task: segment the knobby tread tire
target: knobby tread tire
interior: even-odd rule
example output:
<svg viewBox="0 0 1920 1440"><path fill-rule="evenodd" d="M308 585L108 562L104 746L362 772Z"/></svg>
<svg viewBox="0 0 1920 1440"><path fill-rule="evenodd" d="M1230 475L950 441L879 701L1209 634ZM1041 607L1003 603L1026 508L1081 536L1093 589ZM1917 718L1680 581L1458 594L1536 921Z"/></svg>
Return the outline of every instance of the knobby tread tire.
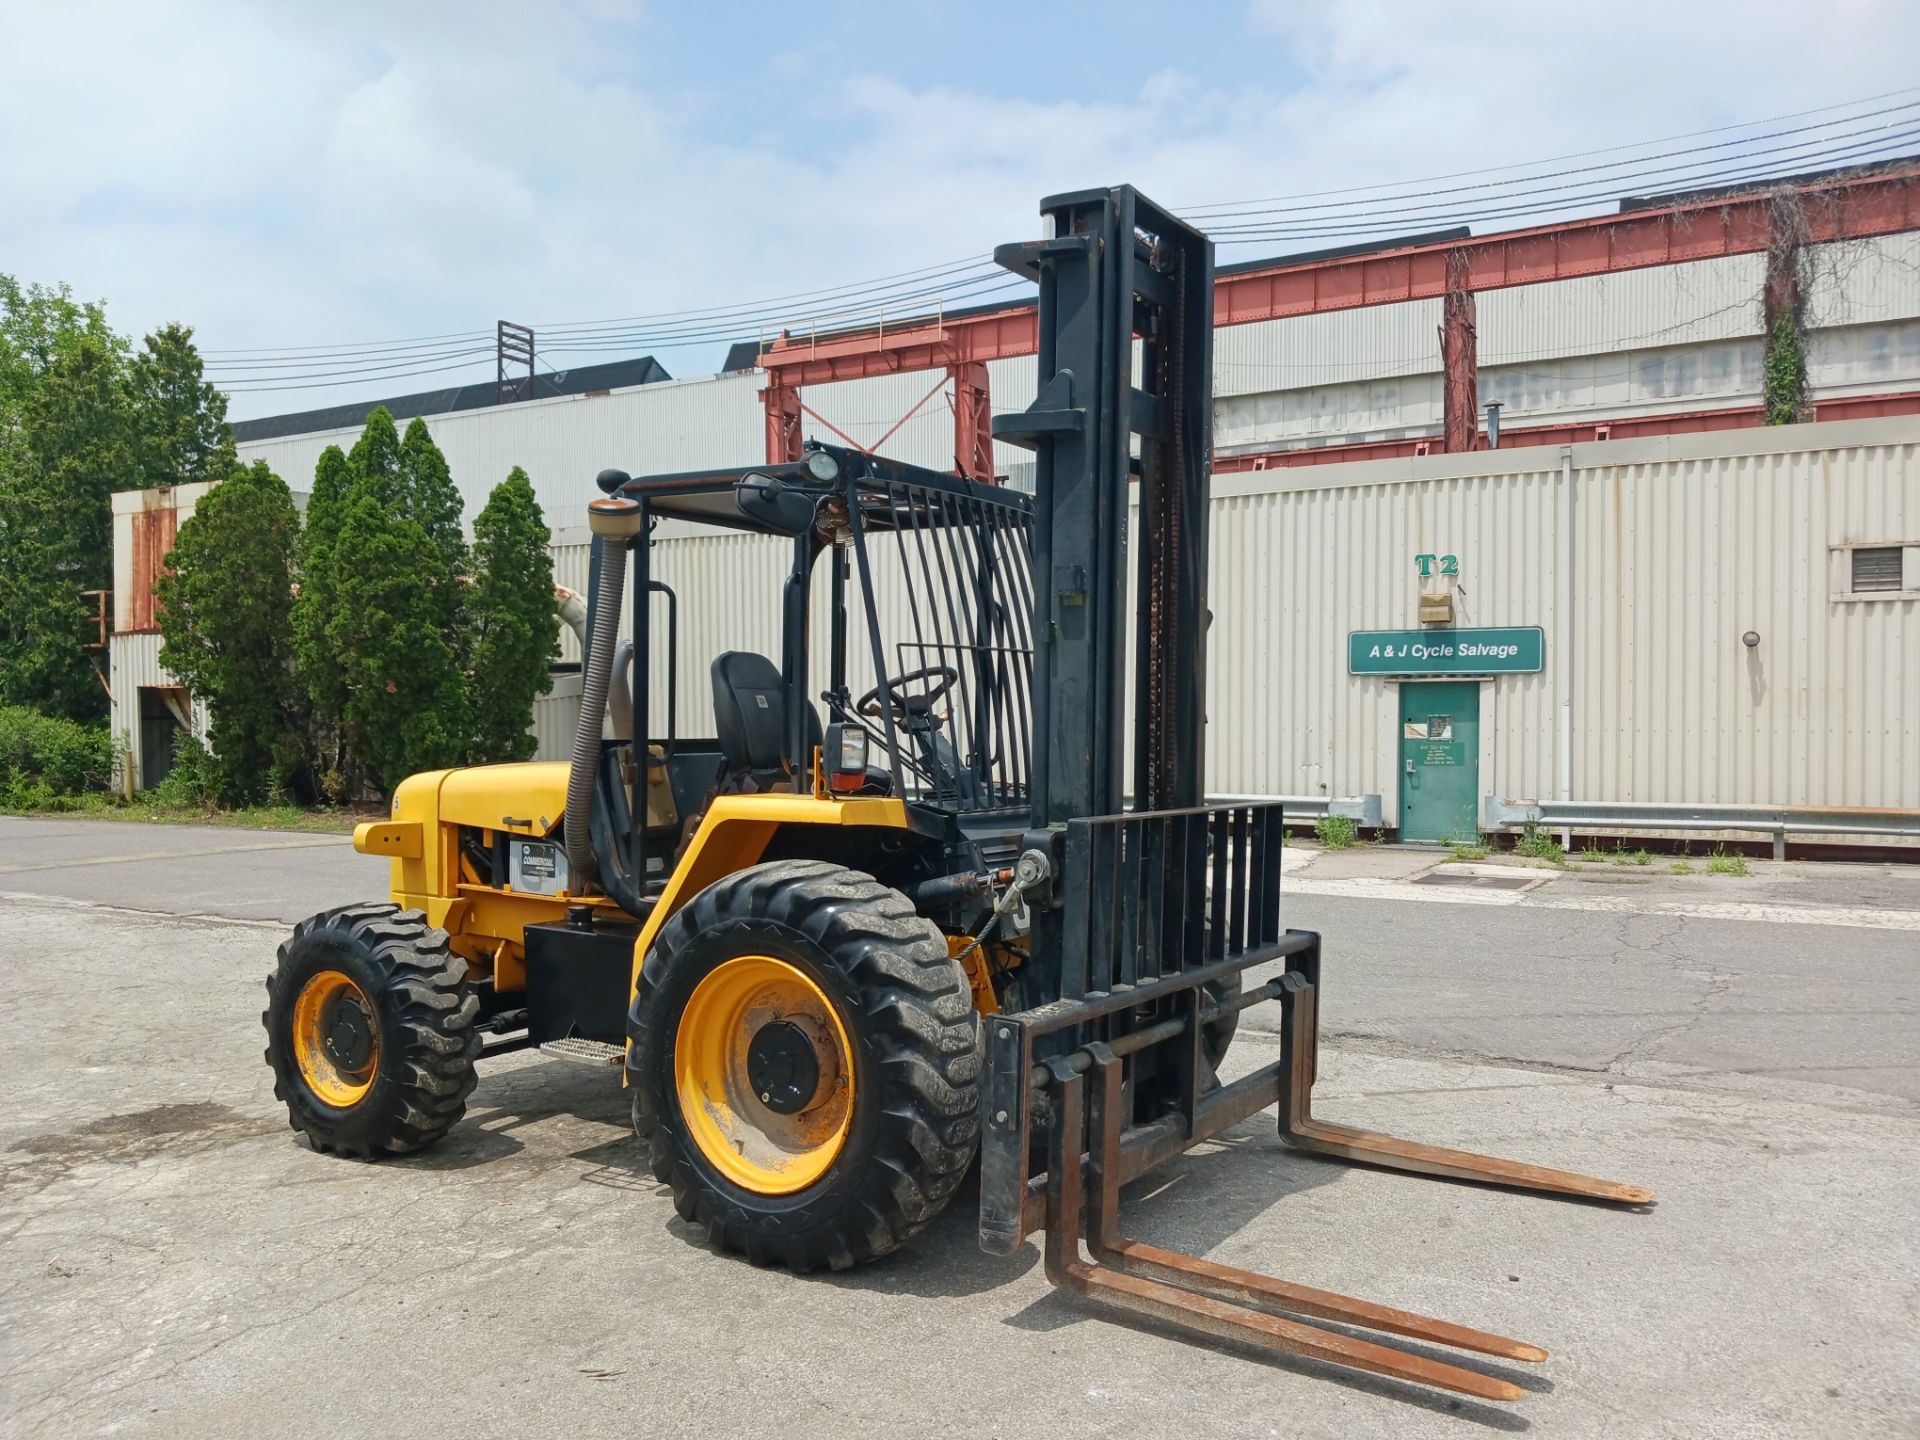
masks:
<svg viewBox="0 0 1920 1440"><path fill-rule="evenodd" d="M978 1143L978 1056L970 987L938 927L918 915L907 898L859 871L820 861L790 859L747 868L706 888L665 923L642 967L630 1021L629 1071L635 1131L647 1148L654 1175L671 1188L677 1211L717 1248L796 1270L850 1268L898 1249L942 1212L967 1172ZM805 1190L786 1196L757 1195L726 1180L707 1162L682 1121L674 1075L674 1042L680 1013L699 978L725 959L772 952L806 967L833 997L855 1052L855 1105L845 1146L829 1171Z"/></svg>
<svg viewBox="0 0 1920 1440"><path fill-rule="evenodd" d="M325 911L299 923L279 949L276 968L266 983L269 1003L261 1018L269 1037L265 1057L275 1076L274 1094L287 1105L291 1128L305 1134L315 1150L361 1159L418 1151L441 1137L460 1119L477 1080L475 1065L483 1044L475 1026L481 1003L466 982L467 962L450 951L446 931L428 925L422 912L370 901ZM350 1108L332 1106L316 1095L299 1069L290 1027L296 999L308 978L329 968L351 977L375 1007L379 1048L372 1089Z"/></svg>

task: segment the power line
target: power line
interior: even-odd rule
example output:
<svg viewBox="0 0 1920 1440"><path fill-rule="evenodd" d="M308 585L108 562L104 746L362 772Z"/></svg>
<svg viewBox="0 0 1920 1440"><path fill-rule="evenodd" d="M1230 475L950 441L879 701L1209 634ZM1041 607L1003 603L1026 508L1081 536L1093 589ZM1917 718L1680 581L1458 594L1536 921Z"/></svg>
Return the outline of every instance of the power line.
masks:
<svg viewBox="0 0 1920 1440"><path fill-rule="evenodd" d="M1750 136L1712 146L1675 149L1616 162L1549 171L1475 185L1402 192L1376 198L1397 201L1504 189L1549 180L1635 166L1635 176L1665 173L1664 169L1684 169L1687 165L1648 169L1647 162L1683 156L1696 157L1727 148L1832 129L1836 125L1891 115L1910 115L1920 109L1919 100L1813 126L1793 128ZM1271 205L1267 202L1241 202L1231 207L1180 211L1182 217L1189 220L1270 214L1302 214L1326 210L1358 213L1353 208L1371 201L1348 201L1330 205ZM1823 145L1889 128L1890 124L1853 130L1772 147L1754 149L1733 159L1742 159ZM1616 189L1621 181L1610 181L1609 185ZM1707 163L1691 159L1688 164Z"/></svg>
<svg viewBox="0 0 1920 1440"><path fill-rule="evenodd" d="M1293 194L1249 201L1221 202L1211 206L1181 207L1179 214L1204 214L1218 206L1279 204L1334 195L1398 189L1406 185L1508 172L1607 154L1613 154L1700 136L1721 134L1818 114L1826 114L1901 96L1920 95L1920 86L1908 87L1830 105L1695 131L1535 160L1454 172L1398 182L1383 182L1367 185Z"/></svg>
<svg viewBox="0 0 1920 1440"><path fill-rule="evenodd" d="M1718 134L1843 110L1859 113L1710 145L1484 183L1383 195L1384 185L1315 192L1292 198L1365 193L1369 199L1275 209L1269 201L1240 201L1186 213L1242 222L1209 227L1223 246L1394 233L1466 220L1488 220L1566 210L1598 200L1612 200L1639 182L1661 178L1663 188L1705 187L1720 183L1788 178L1791 170L1863 157L1891 159L1884 151L1920 135L1920 127L1899 128L1920 101L1859 111L1878 100L1920 93L1917 88L1673 138ZM540 327L543 351L575 355L643 347L671 350L738 337L744 329L845 330L898 306L916 306L920 316L957 301L992 299L1026 287L1026 281L1004 274L983 255L764 300L603 320L549 323ZM487 329L383 342L205 352L216 376L233 375L233 390L312 388L473 368L492 351L493 332ZM1533 170L1557 160L1458 172L1440 179ZM1706 160L1707 153L1793 136L1810 137ZM1643 149L1654 141L1557 157L1566 160ZM1620 170L1599 189L1581 189L1577 176ZM1867 119L1900 115L1878 126L1814 135ZM1672 166L1647 163L1683 155L1693 157ZM1445 197L1439 204L1407 205L1398 202ZM820 302L797 313L793 302ZM466 365L439 364L471 356Z"/></svg>

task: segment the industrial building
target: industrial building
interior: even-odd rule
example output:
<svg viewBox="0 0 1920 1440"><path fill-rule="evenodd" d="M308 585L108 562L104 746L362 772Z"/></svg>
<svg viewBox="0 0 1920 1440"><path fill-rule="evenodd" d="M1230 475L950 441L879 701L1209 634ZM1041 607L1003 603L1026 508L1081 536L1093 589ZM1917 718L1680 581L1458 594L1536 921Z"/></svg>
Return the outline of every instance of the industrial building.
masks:
<svg viewBox="0 0 1920 1440"><path fill-rule="evenodd" d="M1481 236L1458 233L1223 268L1218 284L1209 785L1218 792L1379 798L1383 824L1413 838L1470 834L1480 797L1920 807L1920 168L1737 193L1626 201L1618 215ZM741 343L721 375L692 379L574 380L573 392L428 415L471 514L514 465L527 470L553 527L561 576L583 572L583 537L570 531L607 464L638 474L788 457L806 435L1021 485L1025 453L991 441L986 418L1034 399L1033 307L1017 304ZM773 643L772 567L741 540L688 538L676 570L688 655ZM241 450L304 489L322 448L353 443L359 419L321 415L241 423ZM1787 306L1805 338L1808 423L1763 428L1765 339ZM572 725L565 677L538 717L544 752L557 753ZM682 734L706 730L703 676L682 676ZM114 665L139 662L137 633L114 637Z"/></svg>

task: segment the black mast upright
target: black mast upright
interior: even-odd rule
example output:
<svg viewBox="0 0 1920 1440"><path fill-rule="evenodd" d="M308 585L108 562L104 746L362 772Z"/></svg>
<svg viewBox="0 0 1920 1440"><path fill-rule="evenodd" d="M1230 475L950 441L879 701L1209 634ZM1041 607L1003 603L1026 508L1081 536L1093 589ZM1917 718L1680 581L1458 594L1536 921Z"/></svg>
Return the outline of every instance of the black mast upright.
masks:
<svg viewBox="0 0 1920 1440"><path fill-rule="evenodd" d="M1036 451L1036 511L1033 525L1036 645L1032 823L1035 831L1121 810L1128 733L1124 714L1129 484L1138 477L1136 674L1132 740L1134 806L1143 810L1191 807L1203 800L1208 487L1211 440L1213 246L1210 240L1126 186L1053 196L1041 204L1051 238L997 248L997 262L1039 280L1038 396L1027 412L994 418L994 435Z"/></svg>

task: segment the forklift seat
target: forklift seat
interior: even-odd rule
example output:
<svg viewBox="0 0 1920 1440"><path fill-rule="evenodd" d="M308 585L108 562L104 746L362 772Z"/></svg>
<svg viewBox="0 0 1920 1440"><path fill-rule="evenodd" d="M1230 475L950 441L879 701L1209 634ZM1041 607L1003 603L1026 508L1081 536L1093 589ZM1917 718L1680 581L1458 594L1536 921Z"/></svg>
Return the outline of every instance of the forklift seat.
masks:
<svg viewBox="0 0 1920 1440"><path fill-rule="evenodd" d="M788 718L786 689L780 671L769 659L757 653L732 651L718 655L710 667L716 730L726 767L721 790L766 789L805 767L812 749L821 743L822 729L818 713L810 703L805 706L806 756L786 756Z"/></svg>

